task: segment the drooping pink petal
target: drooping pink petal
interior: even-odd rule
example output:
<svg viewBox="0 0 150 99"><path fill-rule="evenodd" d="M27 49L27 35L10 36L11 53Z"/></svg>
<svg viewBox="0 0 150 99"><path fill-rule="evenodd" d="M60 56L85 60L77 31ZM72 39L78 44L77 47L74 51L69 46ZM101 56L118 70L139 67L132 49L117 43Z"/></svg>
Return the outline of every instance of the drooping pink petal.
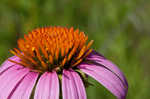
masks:
<svg viewBox="0 0 150 99"><path fill-rule="evenodd" d="M80 68L80 70L87 74L88 75L89 75L95 79L104 86L111 92L119 99L125 99L127 92L127 87L125 85L118 76L115 75L115 74L104 67L103 66L99 66L86 64L80 64L78 68Z"/></svg>
<svg viewBox="0 0 150 99"><path fill-rule="evenodd" d="M20 83L16 89L12 94L10 97L10 99L30 99L30 96L32 92L32 90L35 84L39 74L34 72L29 72L25 77Z"/></svg>
<svg viewBox="0 0 150 99"><path fill-rule="evenodd" d="M0 66L0 74L4 71L10 67L15 65L16 64L7 60ZM19 62L20 60L20 58L16 56L11 56L13 57L8 58L14 61Z"/></svg>
<svg viewBox="0 0 150 99"><path fill-rule="evenodd" d="M21 67L22 66L13 66L13 67L4 72L0 77L0 86L1 84L0 89L0 98L3 99L7 99L15 87L18 86L18 85L29 71L29 69Z"/></svg>
<svg viewBox="0 0 150 99"><path fill-rule="evenodd" d="M62 81L62 87L63 99L86 99L86 95L85 88L82 81L80 77L77 73L72 70L63 70Z"/></svg>
<svg viewBox="0 0 150 99"><path fill-rule="evenodd" d="M35 91L34 99L59 99L59 82L58 77L56 73L57 72L47 72L43 74L40 78L37 84Z"/></svg>
<svg viewBox="0 0 150 99"><path fill-rule="evenodd" d="M124 75L120 69L114 64L110 61L108 60L102 55L93 50L93 52L86 58L89 60L91 60L103 65L114 73L118 76L119 76L120 79L124 82L127 87L128 87L128 84L126 79Z"/></svg>

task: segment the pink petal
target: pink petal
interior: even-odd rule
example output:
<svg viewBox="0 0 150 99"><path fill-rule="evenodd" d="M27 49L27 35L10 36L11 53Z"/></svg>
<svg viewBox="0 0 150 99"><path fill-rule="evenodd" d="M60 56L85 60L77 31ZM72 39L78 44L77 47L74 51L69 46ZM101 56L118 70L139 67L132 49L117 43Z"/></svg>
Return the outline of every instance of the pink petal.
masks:
<svg viewBox="0 0 150 99"><path fill-rule="evenodd" d="M16 86L21 82L24 77L29 71L29 69L23 68L19 66L13 66L13 67L4 72L0 77L0 85L1 83L0 90L0 98L3 99L7 99Z"/></svg>
<svg viewBox="0 0 150 99"><path fill-rule="evenodd" d="M80 67L80 71L81 70L88 75L89 75L95 79L104 86L111 92L119 99L125 99L127 93L127 89L123 82L120 80L120 78L110 71L104 67L100 66L85 64L80 64L79 69Z"/></svg>
<svg viewBox="0 0 150 99"><path fill-rule="evenodd" d="M40 78L38 82L36 87L34 99L59 99L59 82L58 77L56 73L57 72L47 72L43 74Z"/></svg>
<svg viewBox="0 0 150 99"><path fill-rule="evenodd" d="M0 76L1 74L1 73L10 67L16 65L16 64L7 60L1 65L0 70ZM13 57L8 58L17 62L21 61L20 60L20 58L16 56L11 56Z"/></svg>
<svg viewBox="0 0 150 99"><path fill-rule="evenodd" d="M13 92L11 97L9 98L12 99L29 99L32 92L32 90L35 84L39 74L34 72L29 72L21 82L14 92Z"/></svg>
<svg viewBox="0 0 150 99"><path fill-rule="evenodd" d="M109 69L118 76L119 76L119 77L128 88L128 84L126 79L124 75L120 69L114 64L110 61L105 58L105 57L98 53L94 51L87 57L88 60L92 60L98 63L103 65L107 68Z"/></svg>
<svg viewBox="0 0 150 99"><path fill-rule="evenodd" d="M72 70L63 70L62 83L62 87L63 99L86 99L86 94L84 85L80 77L77 73Z"/></svg>

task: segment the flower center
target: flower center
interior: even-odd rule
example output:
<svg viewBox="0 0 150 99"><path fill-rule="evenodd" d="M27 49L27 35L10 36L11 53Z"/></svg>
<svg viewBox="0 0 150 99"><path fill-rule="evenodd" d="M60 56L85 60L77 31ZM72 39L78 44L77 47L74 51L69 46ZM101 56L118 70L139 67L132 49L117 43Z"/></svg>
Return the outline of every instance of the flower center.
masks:
<svg viewBox="0 0 150 99"><path fill-rule="evenodd" d="M93 49L89 49L93 42L93 40L91 40L87 45L86 43L89 37L85 36L84 32L79 32L79 29L75 30L72 28L69 29L64 27L46 27L44 28L39 28L34 30L27 35L24 35L24 39L19 39L18 42L18 49L14 48L15 49L10 51L10 52L15 55L19 57L21 60L19 63L12 60L9 61L11 61L24 66L27 67L31 68L32 70L40 72L56 70L57 71L64 68L66 69L75 67L76 66L85 59L85 58L92 50Z"/></svg>

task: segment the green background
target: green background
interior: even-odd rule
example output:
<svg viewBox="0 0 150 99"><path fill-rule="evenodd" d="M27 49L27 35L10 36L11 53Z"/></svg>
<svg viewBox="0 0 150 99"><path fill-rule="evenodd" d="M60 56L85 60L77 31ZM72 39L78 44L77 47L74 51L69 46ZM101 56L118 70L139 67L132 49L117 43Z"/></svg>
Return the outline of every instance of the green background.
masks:
<svg viewBox="0 0 150 99"><path fill-rule="evenodd" d="M150 77L149 79L150 71L150 35L150 0L0 0L0 64L10 56L9 50L17 46L17 39L23 36L23 34L28 32L35 28L39 27L50 26L62 26L79 28L80 30L85 31L86 34L89 35L89 39L93 39L94 41L93 48L114 62L123 71L127 78L129 85L129 89L127 99L149 99L150 95ZM115 97L101 85L94 80L90 78L91 82L95 84L87 89L87 93L88 99L115 99Z"/></svg>

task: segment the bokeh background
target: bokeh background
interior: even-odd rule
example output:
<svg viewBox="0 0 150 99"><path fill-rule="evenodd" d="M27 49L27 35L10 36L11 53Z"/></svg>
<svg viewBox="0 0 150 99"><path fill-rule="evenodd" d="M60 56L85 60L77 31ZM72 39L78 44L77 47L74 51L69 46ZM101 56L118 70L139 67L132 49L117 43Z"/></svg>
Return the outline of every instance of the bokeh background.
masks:
<svg viewBox="0 0 150 99"><path fill-rule="evenodd" d="M85 33L89 35L89 39L93 39L94 41L93 48L114 62L123 71L127 78L129 83L129 90L128 94L127 99L149 99L150 97L150 50L150 0L12 0L0 0L0 64L6 59L11 56L9 50L17 46L17 39L21 37L26 33L37 27L52 26L62 26L79 28L80 30L85 31ZM90 80L94 85L87 88L88 99L116 99L113 95L102 86L94 80L90 78Z"/></svg>

